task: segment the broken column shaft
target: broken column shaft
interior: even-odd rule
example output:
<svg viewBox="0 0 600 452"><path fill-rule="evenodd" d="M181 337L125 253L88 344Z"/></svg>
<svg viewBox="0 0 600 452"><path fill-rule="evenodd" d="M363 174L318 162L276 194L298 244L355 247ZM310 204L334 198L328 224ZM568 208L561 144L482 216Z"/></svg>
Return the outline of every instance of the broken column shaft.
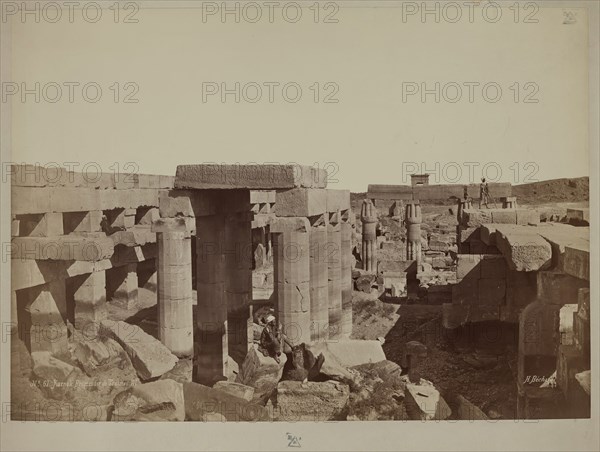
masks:
<svg viewBox="0 0 600 452"><path fill-rule="evenodd" d="M421 211L421 207L418 201L409 201L406 206L405 222L407 229L407 260L413 260L417 261L417 266L421 261L421 224L422 220Z"/></svg>
<svg viewBox="0 0 600 452"><path fill-rule="evenodd" d="M363 269L370 272L376 272L377 263L376 254L376 229L377 217L374 205L370 199L367 199L363 201L361 212L362 228L362 255Z"/></svg>
<svg viewBox="0 0 600 452"><path fill-rule="evenodd" d="M177 356L184 357L193 355L193 324L192 309L193 301L192 297L191 248L191 233L195 226L192 218L164 218L156 221L153 225L153 229L157 234L158 254L157 265L159 338L163 344Z"/></svg>

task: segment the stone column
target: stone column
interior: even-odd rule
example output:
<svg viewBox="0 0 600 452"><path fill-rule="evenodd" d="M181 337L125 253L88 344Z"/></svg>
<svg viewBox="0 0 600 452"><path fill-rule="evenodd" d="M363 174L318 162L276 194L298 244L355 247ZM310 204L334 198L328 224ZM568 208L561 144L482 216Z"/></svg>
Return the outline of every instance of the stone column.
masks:
<svg viewBox="0 0 600 452"><path fill-rule="evenodd" d="M326 341L329 337L329 306L328 297L329 285L328 281L327 242L328 214L310 217L311 226L309 239L310 243L310 308L311 330L311 342Z"/></svg>
<svg viewBox="0 0 600 452"><path fill-rule="evenodd" d="M96 324L107 318L106 293L106 275L105 271L98 271L75 278L74 284L77 286L73 292L75 329L84 329L90 323Z"/></svg>
<svg viewBox="0 0 600 452"><path fill-rule="evenodd" d="M329 339L340 339L342 335L342 245L340 211L329 214L329 221L327 233L327 240L328 284L329 288L328 293L329 315Z"/></svg>
<svg viewBox="0 0 600 452"><path fill-rule="evenodd" d="M502 198L502 207L505 209L516 209L517 207L517 198L515 197L506 197Z"/></svg>
<svg viewBox="0 0 600 452"><path fill-rule="evenodd" d="M361 212L362 228L362 251L361 255L363 263L363 269L370 272L376 272L377 263L376 254L376 227L377 217L375 208L370 199L367 199L363 201Z"/></svg>
<svg viewBox="0 0 600 452"><path fill-rule="evenodd" d="M225 379L228 371L228 344L227 321L227 306L225 292L225 256L223 252L225 248L225 215L211 215L196 217L197 290L197 348L195 363L196 369L196 380L200 383L211 386L217 381Z"/></svg>
<svg viewBox="0 0 600 452"><path fill-rule="evenodd" d="M352 210L346 210L342 212L341 221L341 275L342 309L341 332L342 338L349 338L352 332L352 241L352 226L349 219L353 216Z"/></svg>
<svg viewBox="0 0 600 452"><path fill-rule="evenodd" d="M271 225L271 229L274 252L274 275L277 321L282 325L283 331L293 344L309 343L311 339L310 290L310 241L309 236L311 228L308 218L302 217L276 218Z"/></svg>
<svg viewBox="0 0 600 452"><path fill-rule="evenodd" d="M195 226L192 218L166 218L157 220L153 225L153 231L157 233L158 254L157 263L157 287L159 334L159 340L177 356L182 357L192 356L194 351L192 298L191 247L191 233Z"/></svg>
<svg viewBox="0 0 600 452"><path fill-rule="evenodd" d="M251 312L252 290L252 232L251 227L252 215L249 211L235 214L227 214L225 224L225 240L226 244L225 251L225 292L227 308L228 347L229 355L241 366L253 341L253 332Z"/></svg>
<svg viewBox="0 0 600 452"><path fill-rule="evenodd" d="M418 201L409 201L406 206L405 222L407 229L407 260L416 260L418 266L421 262L421 224L422 220L421 213L421 208Z"/></svg>

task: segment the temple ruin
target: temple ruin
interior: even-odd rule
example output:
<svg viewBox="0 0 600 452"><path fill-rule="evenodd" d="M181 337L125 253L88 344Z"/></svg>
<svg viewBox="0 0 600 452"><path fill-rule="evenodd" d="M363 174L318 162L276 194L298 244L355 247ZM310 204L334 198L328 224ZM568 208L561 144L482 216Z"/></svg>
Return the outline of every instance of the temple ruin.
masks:
<svg viewBox="0 0 600 452"><path fill-rule="evenodd" d="M456 415L457 398L448 405L418 366L428 358L427 347L414 339L403 344L398 359L385 355L395 352L393 335L367 339L356 337L358 294L404 306L439 308L445 335L478 324L514 325L518 339L516 385L519 418L588 417L590 406L590 362L589 217L585 209L571 209L563 215L551 215L518 204L509 184L489 184L500 205L489 209L474 209L478 186L432 185L420 174L411 186L370 186L366 197L351 199L350 191L327 188L327 172L318 168L294 165L179 165L175 176L97 174L94 178L60 168L44 169L24 164L12 167L11 309L15 344L23 344L15 381L56 377L95 384L113 372L128 386L99 394L108 411L98 416L103 420L290 420L291 413L299 419L444 419ZM272 313L294 351L279 357L262 354L260 344L266 318ZM394 390L380 398L390 400L393 408L364 408L374 390L373 371ZM437 201L450 199L449 212L432 220L428 208ZM124 402L133 396L147 401L147 406L125 413ZM42 389L39 396L55 400L66 394ZM177 394L150 404L148 393ZM542 386L530 377L538 375L556 382ZM18 419L31 419L29 407L15 415ZM308 413L299 400L315 400ZM207 404L218 399L227 410Z"/></svg>

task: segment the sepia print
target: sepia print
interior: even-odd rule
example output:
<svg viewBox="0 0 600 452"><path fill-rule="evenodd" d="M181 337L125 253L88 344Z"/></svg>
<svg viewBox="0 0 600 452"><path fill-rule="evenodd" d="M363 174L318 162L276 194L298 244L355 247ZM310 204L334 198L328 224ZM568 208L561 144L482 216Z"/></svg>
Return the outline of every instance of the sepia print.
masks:
<svg viewBox="0 0 600 452"><path fill-rule="evenodd" d="M261 442L232 429L270 424L278 439L263 449L352 450L403 450L414 445L366 443L369 429L382 421L399 436L445 422L448 429L490 425L554 429L548 420L564 422L563 436L576 427L595 434L577 436L577 448L597 447L592 390L597 322L594 249L597 147L597 89L588 53L596 49L597 5L564 6L564 2L358 2L88 2L2 1L2 314L3 430L41 427L100 430L147 423L150 435L179 421L225 429L183 450L228 449L237 434L241 450L259 450ZM298 427L325 424L364 437L355 441L338 432L335 447ZM527 451L553 447L550 437L539 436L513 445ZM7 444L16 449L31 439L21 432ZM436 450L454 447L432 434ZM45 447L54 450L62 439L56 434ZM110 441L105 448L135 447Z"/></svg>

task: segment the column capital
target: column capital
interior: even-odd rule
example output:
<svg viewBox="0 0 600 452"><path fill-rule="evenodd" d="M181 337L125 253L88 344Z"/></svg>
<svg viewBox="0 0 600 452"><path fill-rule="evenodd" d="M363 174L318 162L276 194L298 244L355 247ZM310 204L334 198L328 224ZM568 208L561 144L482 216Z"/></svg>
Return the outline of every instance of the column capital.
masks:
<svg viewBox="0 0 600 452"><path fill-rule="evenodd" d="M370 199L365 199L362 204L361 211L361 219L363 223L373 223L377 222L377 215L375 207Z"/></svg>

